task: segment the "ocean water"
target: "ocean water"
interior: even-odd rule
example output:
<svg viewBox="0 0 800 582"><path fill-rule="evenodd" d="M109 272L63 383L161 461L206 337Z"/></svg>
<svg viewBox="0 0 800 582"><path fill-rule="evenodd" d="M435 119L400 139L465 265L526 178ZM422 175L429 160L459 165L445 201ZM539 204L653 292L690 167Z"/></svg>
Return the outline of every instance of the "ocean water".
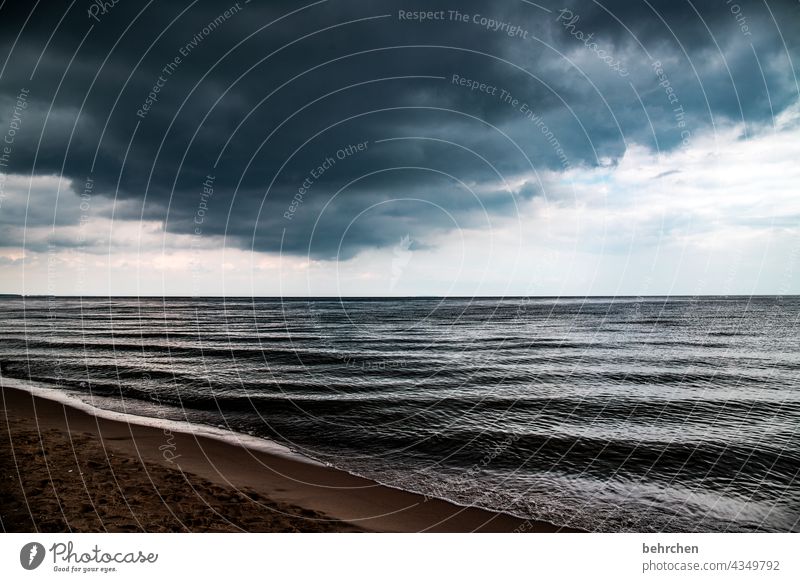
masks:
<svg viewBox="0 0 800 582"><path fill-rule="evenodd" d="M112 411L198 423L276 441L301 454L393 486L441 498L594 531L799 531L800 520L800 297L735 297L395 299L39 298L0 298L0 364L4 378L20 378Z"/></svg>

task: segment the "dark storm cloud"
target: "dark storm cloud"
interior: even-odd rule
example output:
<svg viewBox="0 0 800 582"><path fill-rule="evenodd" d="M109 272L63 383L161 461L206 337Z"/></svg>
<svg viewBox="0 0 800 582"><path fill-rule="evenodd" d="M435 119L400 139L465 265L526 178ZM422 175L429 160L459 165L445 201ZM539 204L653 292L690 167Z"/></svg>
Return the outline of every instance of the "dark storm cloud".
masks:
<svg viewBox="0 0 800 582"><path fill-rule="evenodd" d="M617 159L633 141L664 150L682 146L696 132L722 120L761 124L798 99L797 86L788 58L797 59L798 4L791 2L629 2L539 2L545 10L524 2L320 2L305 8L299 2L120 2L101 11L95 3L80 0L68 11L69 2L49 2L32 11L29 2L6 2L0 11L3 120L21 88L30 90L30 103L11 151L8 172L63 175L73 181L77 201L88 176L93 182L92 196L126 201L114 209L115 219L162 221L169 232L226 236L226 243L262 251L309 252L319 258L349 257L366 248L391 245L407 233L422 246L428 236L460 227L490 226L493 217L513 214L516 204L542 193L542 185L529 179L519 191L504 191L503 180L536 171L562 169ZM445 10L445 19L420 22L399 19L399 11ZM62 224L51 205L28 213L30 220ZM497 22L495 31L472 19L477 13ZM475 89L453 82L453 75L485 85ZM213 175L213 194L203 197L203 182ZM114 206L95 203L94 212L108 216ZM450 19L449 9L468 15L467 23ZM366 149L345 149L366 141Z"/></svg>

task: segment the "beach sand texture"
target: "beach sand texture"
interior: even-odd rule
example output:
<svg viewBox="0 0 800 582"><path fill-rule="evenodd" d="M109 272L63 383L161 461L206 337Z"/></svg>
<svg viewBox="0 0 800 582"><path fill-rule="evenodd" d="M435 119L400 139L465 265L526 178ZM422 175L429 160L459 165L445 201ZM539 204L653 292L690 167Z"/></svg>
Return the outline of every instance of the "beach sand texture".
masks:
<svg viewBox="0 0 800 582"><path fill-rule="evenodd" d="M55 401L3 386L0 441L0 515L4 531L75 532L346 532L369 531L406 532L500 532L569 531L546 523L534 522L477 508L469 508L387 487L333 468L280 455L274 455L218 439L103 418Z"/></svg>

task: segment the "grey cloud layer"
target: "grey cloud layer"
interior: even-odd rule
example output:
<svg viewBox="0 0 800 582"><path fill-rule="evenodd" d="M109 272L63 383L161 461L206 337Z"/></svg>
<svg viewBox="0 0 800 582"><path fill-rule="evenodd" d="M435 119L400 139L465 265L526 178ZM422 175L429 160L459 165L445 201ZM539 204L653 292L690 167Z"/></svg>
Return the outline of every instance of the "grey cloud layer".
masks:
<svg viewBox="0 0 800 582"><path fill-rule="evenodd" d="M367 248L391 245L407 233L421 246L431 235L462 227L489 227L494 216L514 214L516 204L547 192L534 181L514 193L503 192L497 172L510 179L537 170L557 170L619 158L630 141L665 150L679 147L697 131L720 122L762 123L798 99L796 80L788 58L798 59L799 8L795 2L738 2L736 14L726 2L702 3L674 2L540 2L549 12L520 1L441 4L394 2L322 2L302 10L299 2L223 3L154 2L147 6L123 1L92 19L87 16L88 3L56 2L37 7L22 30L31 5L8 1L0 11L3 120L20 88L29 88L32 101L13 149L10 170L18 174L58 174L74 180L77 197L88 175L95 181L94 196L124 199L114 218L160 220L171 233L225 235L227 243L261 251L282 251L324 258L347 258ZM445 10L445 20L421 22L399 20L398 10ZM527 39L484 27L475 14L525 30ZM69 222L50 206L27 213L41 222ZM498 88L493 94L451 83L453 74ZM199 217L203 180L214 175L214 193ZM339 159L335 154L345 146L368 141L367 149ZM467 22L449 20L448 9L470 15ZM311 175L313 182L298 199L298 190ZM625 75L604 61L623 63ZM108 215L110 206L100 204L96 212ZM323 172L316 171L328 158L334 160ZM533 120L519 109L527 103ZM661 79L652 61L663 64Z"/></svg>

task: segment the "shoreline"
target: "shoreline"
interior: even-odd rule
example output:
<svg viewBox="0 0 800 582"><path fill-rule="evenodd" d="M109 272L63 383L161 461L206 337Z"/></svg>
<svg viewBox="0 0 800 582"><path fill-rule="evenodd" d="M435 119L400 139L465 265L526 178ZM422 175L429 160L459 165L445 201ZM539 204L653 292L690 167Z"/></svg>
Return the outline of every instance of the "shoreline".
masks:
<svg viewBox="0 0 800 582"><path fill-rule="evenodd" d="M473 507L465 507L392 487L324 465L270 441L176 421L164 421L100 410L55 390L50 399L34 386L13 386L0 375L3 432L10 445L15 464L3 471L3 488L17 480L23 501L20 513L53 500L70 529L77 518L99 517L102 529L81 531L106 531L112 519L103 520L97 504L85 502L90 488L86 477L107 470L110 478L99 489L118 488L125 482L125 491L135 491L140 510L133 507L122 489L114 523L127 520L140 526L135 531L149 530L148 503L152 513L168 521L176 516L170 504L186 510L187 520L199 522L194 526L177 519L175 531L363 531L386 532L572 532L576 530ZM36 486L25 486L18 454L24 449L34 459L44 456L45 479ZM60 470L61 475L80 477L79 483L54 482L52 467ZM164 491L173 491L177 485L188 483L187 495L167 497ZM73 500L82 508L74 519L68 521L66 513L74 513ZM240 523L231 528L226 512L239 516Z"/></svg>

